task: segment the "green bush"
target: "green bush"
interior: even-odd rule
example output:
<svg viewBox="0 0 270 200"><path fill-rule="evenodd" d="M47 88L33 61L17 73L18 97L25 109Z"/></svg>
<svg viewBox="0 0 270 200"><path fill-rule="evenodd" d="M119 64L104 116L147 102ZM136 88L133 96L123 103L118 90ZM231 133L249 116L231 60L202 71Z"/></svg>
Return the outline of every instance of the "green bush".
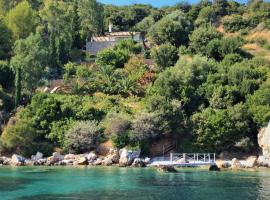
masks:
<svg viewBox="0 0 270 200"><path fill-rule="evenodd" d="M228 17L223 18L222 22L224 26L225 31L230 32L234 32L238 31L242 29L246 29L247 28L251 25L249 20L247 19L246 19L240 15L235 14Z"/></svg>
<svg viewBox="0 0 270 200"><path fill-rule="evenodd" d="M102 136L102 129L98 124L96 121L80 121L73 125L67 132L64 144L65 149L67 152L78 153L84 153L96 149L99 144L101 140Z"/></svg>
<svg viewBox="0 0 270 200"><path fill-rule="evenodd" d="M130 122L129 116L122 114L113 114L113 115L107 117L105 124L106 124L105 133L107 135L109 135L112 140L114 144L117 148L122 148L128 145L129 145L130 142L129 133L131 125L131 120Z"/></svg>
<svg viewBox="0 0 270 200"><path fill-rule="evenodd" d="M151 52L151 56L152 58L160 69L163 70L168 67L174 66L178 59L179 58L177 48L169 43L164 43L166 44L163 44L158 47L152 49Z"/></svg>
<svg viewBox="0 0 270 200"><path fill-rule="evenodd" d="M124 65L128 60L130 56L128 52L123 50L119 50L111 49L108 48L101 51L97 54L96 63L101 66L106 66L110 65L116 67L116 68L120 68L124 67Z"/></svg>

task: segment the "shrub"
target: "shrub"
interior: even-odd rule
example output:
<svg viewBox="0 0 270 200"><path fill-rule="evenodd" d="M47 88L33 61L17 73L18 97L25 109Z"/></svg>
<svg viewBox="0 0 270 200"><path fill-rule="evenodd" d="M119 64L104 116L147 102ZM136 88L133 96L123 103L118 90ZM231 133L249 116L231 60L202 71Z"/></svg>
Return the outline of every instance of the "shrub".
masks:
<svg viewBox="0 0 270 200"><path fill-rule="evenodd" d="M158 67L162 70L163 70L168 67L173 66L174 66L177 61L179 57L178 58L178 53L177 48L169 43L165 43L167 44L163 44L158 47L152 49L151 53L151 57L153 58Z"/></svg>
<svg viewBox="0 0 270 200"><path fill-rule="evenodd" d="M161 116L156 113L145 113L141 112L143 113L138 113L132 123L131 132L131 140L135 145L135 143L147 141L147 140L156 138L162 135L166 135L168 132L168 124L164 122Z"/></svg>
<svg viewBox="0 0 270 200"><path fill-rule="evenodd" d="M242 29L248 28L250 25L250 24L249 20L244 18L240 15L235 14L233 15L232 15L228 17L223 18L222 22L223 22L224 27L225 31L230 32L234 32L238 31Z"/></svg>
<svg viewBox="0 0 270 200"><path fill-rule="evenodd" d="M66 136L64 145L66 151L76 153L84 153L92 150L96 148L98 145L101 139L102 128L100 127L96 121L81 121L76 123L73 127L68 130Z"/></svg>
<svg viewBox="0 0 270 200"><path fill-rule="evenodd" d="M106 66L110 65L115 67L120 68L124 67L124 65L128 60L130 56L128 52L123 50L119 50L111 49L107 48L109 49L105 49L99 52L97 55L96 63L101 66Z"/></svg>
<svg viewBox="0 0 270 200"><path fill-rule="evenodd" d="M130 141L129 136L129 131L131 126L131 122L129 118L129 116L121 114L114 114L110 116L109 116L107 120L106 121L106 126L105 133L109 135L110 135L111 138L114 144L117 148L122 148L128 145Z"/></svg>

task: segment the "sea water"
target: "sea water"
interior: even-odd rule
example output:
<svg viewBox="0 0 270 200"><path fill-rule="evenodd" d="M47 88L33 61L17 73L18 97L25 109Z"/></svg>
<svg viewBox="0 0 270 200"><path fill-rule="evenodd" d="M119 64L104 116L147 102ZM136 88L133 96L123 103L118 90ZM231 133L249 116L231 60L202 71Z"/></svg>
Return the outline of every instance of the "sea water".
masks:
<svg viewBox="0 0 270 200"><path fill-rule="evenodd" d="M104 200L194 200L270 200L270 170L246 171L232 171L210 172L206 170L198 169L180 169L178 173L159 173L156 169L146 168L119 168L115 167L97 168L45 167L0 167L0 199L4 200L93 200L97 199Z"/></svg>

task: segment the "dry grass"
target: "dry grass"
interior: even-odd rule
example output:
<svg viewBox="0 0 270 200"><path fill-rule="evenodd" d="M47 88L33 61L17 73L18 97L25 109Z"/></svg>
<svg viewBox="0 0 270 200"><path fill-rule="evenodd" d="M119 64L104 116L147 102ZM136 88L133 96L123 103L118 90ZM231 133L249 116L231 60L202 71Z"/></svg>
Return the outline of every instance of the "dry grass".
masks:
<svg viewBox="0 0 270 200"><path fill-rule="evenodd" d="M268 30L265 30L261 31L252 31L246 38L246 40L251 41L255 41L259 39L261 40L262 39L268 42L269 44L270 42L270 31Z"/></svg>
<svg viewBox="0 0 270 200"><path fill-rule="evenodd" d="M270 60L270 51L263 48L258 45L259 44L253 43L247 43L249 44L245 44L242 48L251 54L255 56L263 57L269 60Z"/></svg>

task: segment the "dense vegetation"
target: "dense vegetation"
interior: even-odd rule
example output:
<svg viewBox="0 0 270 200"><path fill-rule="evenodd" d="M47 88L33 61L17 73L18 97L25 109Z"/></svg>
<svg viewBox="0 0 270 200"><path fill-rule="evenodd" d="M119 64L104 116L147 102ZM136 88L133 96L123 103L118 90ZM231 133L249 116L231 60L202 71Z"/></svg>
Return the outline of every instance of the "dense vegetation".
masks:
<svg viewBox="0 0 270 200"><path fill-rule="evenodd" d="M95 149L102 142L111 139L116 147L121 148L126 146L143 149L144 153L148 152L150 144L165 137L171 137L178 141L178 148L182 151L213 151L240 150L246 152L256 149L258 129L266 125L270 117L270 3L259 0L251 0L247 5L225 0L203 1L193 5L182 2L170 7L155 8L151 6L138 4L120 7L100 4L94 0L0 0L0 112L1 152L15 152L30 156L38 150L48 155L55 146L65 151L79 153ZM145 40L140 44L130 39L120 41L115 47L100 51L94 61L92 55L84 51L84 43L94 35L103 35L106 31L109 23L113 23L114 31L139 31ZM64 86L54 94L42 92L43 88L53 79L62 79ZM257 48L250 49L251 44Z"/></svg>

